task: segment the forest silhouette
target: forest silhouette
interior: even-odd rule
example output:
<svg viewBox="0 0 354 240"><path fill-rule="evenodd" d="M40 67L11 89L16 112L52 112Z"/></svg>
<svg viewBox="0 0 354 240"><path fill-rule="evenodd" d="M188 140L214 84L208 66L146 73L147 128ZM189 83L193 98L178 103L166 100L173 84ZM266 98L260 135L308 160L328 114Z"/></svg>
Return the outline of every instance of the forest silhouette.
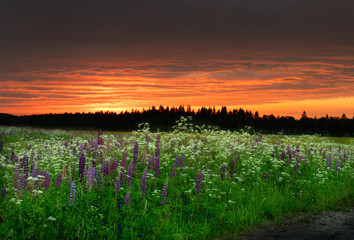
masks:
<svg viewBox="0 0 354 240"><path fill-rule="evenodd" d="M313 118L307 117L305 110L300 119L296 119L290 116L259 115L257 111L255 113L241 108L228 110L225 106L218 110L213 107L204 107L194 110L189 106L181 106L177 107L166 107L160 106L157 108L153 106L146 110L139 111L137 110L127 111L118 113L109 111L103 112L73 113L51 114L42 114L19 116L15 116L7 114L0 114L0 124L10 126L22 126L46 128L74 129L87 130L95 130L100 129L108 131L128 131L137 130L140 123L149 123L151 131L170 131L180 117L192 116L192 123L199 125L207 125L215 126L221 129L232 130L251 129L265 133L276 134L283 131L286 134L320 134L326 136L343 136L350 137L354 136L354 117L350 119L344 114L340 117L327 116L319 118Z"/></svg>

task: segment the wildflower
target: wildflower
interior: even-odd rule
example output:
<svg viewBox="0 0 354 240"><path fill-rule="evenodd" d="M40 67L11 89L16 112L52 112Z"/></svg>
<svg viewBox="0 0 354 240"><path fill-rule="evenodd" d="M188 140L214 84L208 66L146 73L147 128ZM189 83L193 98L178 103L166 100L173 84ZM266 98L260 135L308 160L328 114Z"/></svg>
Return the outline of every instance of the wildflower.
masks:
<svg viewBox="0 0 354 240"><path fill-rule="evenodd" d="M69 205L73 205L75 201L76 197L76 185L74 181L71 182L70 194Z"/></svg>
<svg viewBox="0 0 354 240"><path fill-rule="evenodd" d="M336 171L338 172L340 170L341 166L341 160L339 156L336 162Z"/></svg>
<svg viewBox="0 0 354 240"><path fill-rule="evenodd" d="M203 174L202 170L200 170L197 175L196 180L196 189L197 195L199 198L199 193L202 187L203 175Z"/></svg>
<svg viewBox="0 0 354 240"><path fill-rule="evenodd" d="M6 188L3 188L1 191L1 196L3 200L6 196L6 192L7 194Z"/></svg>
<svg viewBox="0 0 354 240"><path fill-rule="evenodd" d="M59 173L56 180L56 189L60 187L61 183L62 175L63 174Z"/></svg>
<svg viewBox="0 0 354 240"><path fill-rule="evenodd" d="M99 129L97 141L98 145L103 145L103 143L102 134L103 134L101 129Z"/></svg>
<svg viewBox="0 0 354 240"><path fill-rule="evenodd" d="M102 164L101 172L103 176L107 176L109 172L109 165L107 161L103 161Z"/></svg>
<svg viewBox="0 0 354 240"><path fill-rule="evenodd" d="M225 164L222 164L221 169L221 180L224 180L225 176L225 168L226 168Z"/></svg>
<svg viewBox="0 0 354 240"><path fill-rule="evenodd" d="M126 171L127 157L127 153L126 149L123 153L122 160L121 159L122 174L122 179L125 180Z"/></svg>
<svg viewBox="0 0 354 240"><path fill-rule="evenodd" d="M82 151L79 158L79 179L80 177L82 181L83 180L85 167L86 163L86 159L84 154Z"/></svg>
<svg viewBox="0 0 354 240"><path fill-rule="evenodd" d="M24 194L25 184L25 175L23 174L21 174L19 181L18 189L22 194L22 195Z"/></svg>
<svg viewBox="0 0 354 240"><path fill-rule="evenodd" d="M89 190L92 190L93 183L94 179L96 176L96 169L93 167L89 168L89 169L87 173L87 181L86 183Z"/></svg>
<svg viewBox="0 0 354 240"><path fill-rule="evenodd" d="M142 176L141 189L141 193L142 197L146 196L147 180L147 169L145 169Z"/></svg>
<svg viewBox="0 0 354 240"><path fill-rule="evenodd" d="M234 175L234 170L236 159L236 154L235 156L231 162L230 167L230 176L233 181Z"/></svg>
<svg viewBox="0 0 354 240"><path fill-rule="evenodd" d="M125 206L129 206L130 198L130 192L128 192L125 199Z"/></svg>
<svg viewBox="0 0 354 240"><path fill-rule="evenodd" d="M177 163L175 163L174 162L173 167L171 174L171 179L174 179L176 174L176 171Z"/></svg>
<svg viewBox="0 0 354 240"><path fill-rule="evenodd" d="M44 173L44 181L43 183L44 189L46 192L49 188L50 184L50 177L49 173L45 172Z"/></svg>
<svg viewBox="0 0 354 240"><path fill-rule="evenodd" d="M20 167L16 166L14 167L13 182L13 186L16 190L18 188L19 168Z"/></svg>
<svg viewBox="0 0 354 240"><path fill-rule="evenodd" d="M151 155L148 160L148 164L147 169L149 170L153 170L154 168L154 159Z"/></svg>
<svg viewBox="0 0 354 240"><path fill-rule="evenodd" d="M164 185L163 190L162 188L161 202L162 208L165 204L165 203L167 195L168 183L168 179L167 179L165 184Z"/></svg>
<svg viewBox="0 0 354 240"><path fill-rule="evenodd" d="M133 162L130 162L129 166L128 166L127 181L126 183L128 188L129 187L131 186L131 182L133 175Z"/></svg>
<svg viewBox="0 0 354 240"><path fill-rule="evenodd" d="M56 221L57 219L51 216L47 218L49 219L48 220L52 221Z"/></svg>

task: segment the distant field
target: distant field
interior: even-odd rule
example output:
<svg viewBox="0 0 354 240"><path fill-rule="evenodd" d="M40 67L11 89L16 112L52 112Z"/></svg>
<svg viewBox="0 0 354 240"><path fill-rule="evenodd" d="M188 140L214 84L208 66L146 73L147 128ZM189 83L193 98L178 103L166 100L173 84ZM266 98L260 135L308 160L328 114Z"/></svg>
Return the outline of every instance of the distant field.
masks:
<svg viewBox="0 0 354 240"><path fill-rule="evenodd" d="M173 132L151 133L147 125L137 131L125 133L48 130L0 127L0 139L4 139L4 150L0 156L1 176L0 239L104 239L210 239L237 233L271 219L276 219L282 215L301 211L312 212L335 208L339 205L354 205L354 179L353 138L338 138L303 135L298 136L265 135L215 130L191 125L184 119L180 119Z"/></svg>

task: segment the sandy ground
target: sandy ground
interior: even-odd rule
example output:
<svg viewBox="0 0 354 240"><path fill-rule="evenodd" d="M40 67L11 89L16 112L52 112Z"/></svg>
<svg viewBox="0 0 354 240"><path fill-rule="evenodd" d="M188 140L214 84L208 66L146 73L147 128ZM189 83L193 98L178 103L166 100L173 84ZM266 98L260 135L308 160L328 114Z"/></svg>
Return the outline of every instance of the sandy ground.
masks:
<svg viewBox="0 0 354 240"><path fill-rule="evenodd" d="M354 240L354 207L344 209L344 211L326 211L316 215L308 216L304 214L300 214L298 217L290 218L286 216L282 217L281 225L274 222L266 223L259 227L258 229L246 231L238 236L227 236L220 239L255 240L299 240Z"/></svg>

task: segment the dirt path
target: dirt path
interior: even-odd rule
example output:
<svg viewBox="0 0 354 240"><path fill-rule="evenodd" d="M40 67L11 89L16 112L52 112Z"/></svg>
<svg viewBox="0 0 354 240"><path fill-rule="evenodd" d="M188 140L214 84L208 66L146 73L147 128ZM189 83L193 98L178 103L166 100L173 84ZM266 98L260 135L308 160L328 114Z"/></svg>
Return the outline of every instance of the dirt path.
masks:
<svg viewBox="0 0 354 240"><path fill-rule="evenodd" d="M307 216L303 214L298 217L294 218L283 217L283 221L280 225L273 222L264 224L259 229L247 231L238 236L232 236L221 239L254 240L258 239L263 240L327 240L354 240L354 207L345 209L347 211L325 211L320 214L311 216Z"/></svg>

